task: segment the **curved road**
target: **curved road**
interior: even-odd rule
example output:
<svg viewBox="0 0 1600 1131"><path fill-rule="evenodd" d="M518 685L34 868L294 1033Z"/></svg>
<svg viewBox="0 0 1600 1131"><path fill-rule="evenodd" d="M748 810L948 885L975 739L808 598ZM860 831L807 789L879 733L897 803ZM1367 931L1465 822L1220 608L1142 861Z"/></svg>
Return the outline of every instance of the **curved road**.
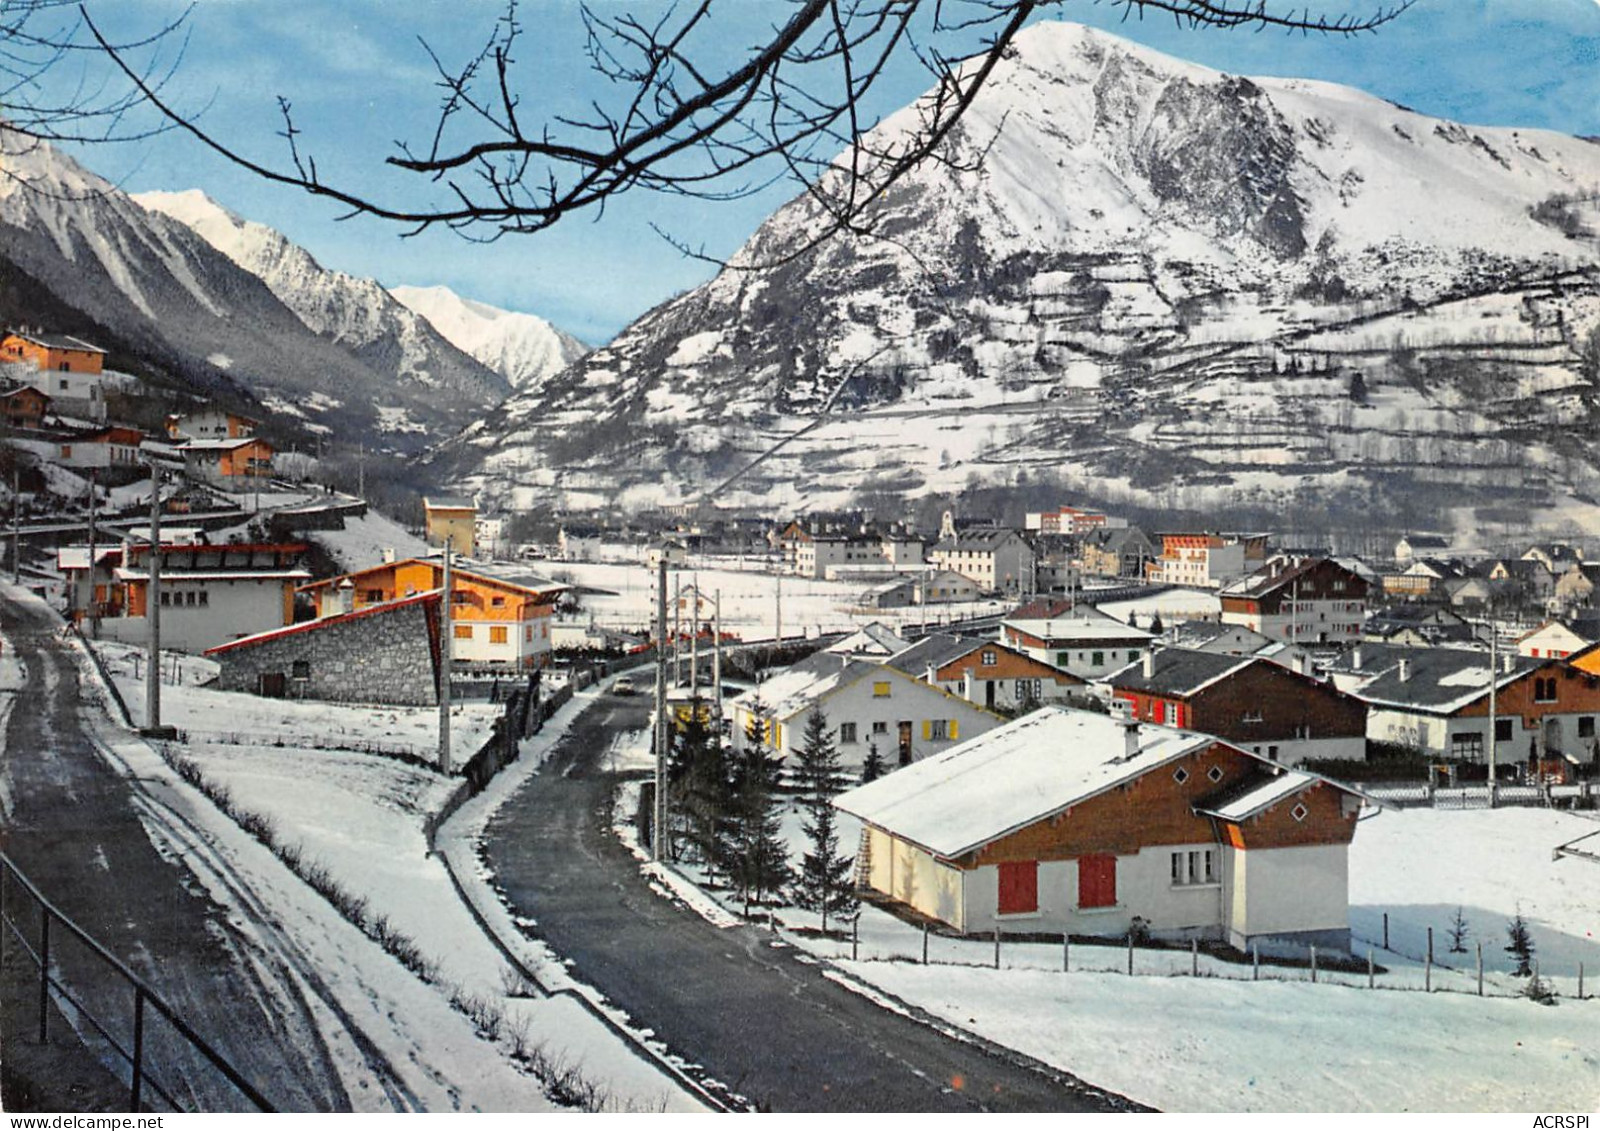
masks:
<svg viewBox="0 0 1600 1131"><path fill-rule="evenodd" d="M0 691L0 813L4 818L0 845L53 903L146 980L281 1110L342 1110L351 1106L301 989L311 976L274 944L276 927L251 916L247 901L225 910L208 895L192 869L205 866L209 882L235 886L181 816L110 765L89 734L80 685L79 656L59 635L62 621L42 605L0 590L0 626L6 635L6 665L21 662L24 686ZM254 1110L240 1094L151 1013L147 1017L148 1072L184 1105L199 1110ZM131 1048L131 992L125 983L58 930L54 947L60 974L127 1047ZM38 915L20 900L7 902L7 913L21 919L30 938L37 938ZM36 1032L4 1033L8 1041L36 1040ZM102 1050L119 1076L126 1072L113 1052Z"/></svg>
<svg viewBox="0 0 1600 1131"><path fill-rule="evenodd" d="M877 1005L825 978L822 967L755 927L717 928L677 903L656 895L609 827L616 777L599 765L615 732L647 727L647 701L605 696L581 715L542 769L502 806L485 831L484 852L515 910L535 918L538 932L587 981L705 1075L766 1110L972 1111L977 1110L1099 1111L1130 1110L1135 1106L1024 1058L944 1036L935 1029Z"/></svg>

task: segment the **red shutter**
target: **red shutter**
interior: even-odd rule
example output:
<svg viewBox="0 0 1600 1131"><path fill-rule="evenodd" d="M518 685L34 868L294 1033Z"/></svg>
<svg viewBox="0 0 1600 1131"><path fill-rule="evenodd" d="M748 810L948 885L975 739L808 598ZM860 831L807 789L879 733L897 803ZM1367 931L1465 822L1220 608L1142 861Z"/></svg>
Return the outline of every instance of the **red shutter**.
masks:
<svg viewBox="0 0 1600 1131"><path fill-rule="evenodd" d="M1079 908L1110 907L1116 905L1116 856L1108 854L1081 857L1078 861L1079 877Z"/></svg>
<svg viewBox="0 0 1600 1131"><path fill-rule="evenodd" d="M1036 861L1000 863L999 867L999 879L998 914L1014 914L1038 911L1037 886L1037 875L1038 865Z"/></svg>

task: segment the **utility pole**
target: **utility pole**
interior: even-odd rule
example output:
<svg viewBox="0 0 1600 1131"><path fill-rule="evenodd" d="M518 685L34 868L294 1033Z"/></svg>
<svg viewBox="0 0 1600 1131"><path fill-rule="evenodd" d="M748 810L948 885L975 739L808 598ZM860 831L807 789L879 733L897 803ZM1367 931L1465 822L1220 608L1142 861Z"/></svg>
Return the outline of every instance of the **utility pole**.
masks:
<svg viewBox="0 0 1600 1131"><path fill-rule="evenodd" d="M680 648L682 593L681 581L675 579L672 614L671 635L671 686L676 687L681 684Z"/></svg>
<svg viewBox="0 0 1600 1131"><path fill-rule="evenodd" d="M88 604L87 611L91 638L97 638L99 617L95 580L97 553L96 523L97 513L97 482L96 469L90 468L90 493L88 517Z"/></svg>
<svg viewBox="0 0 1600 1131"><path fill-rule="evenodd" d="M358 487L357 496L364 500L365 498L364 475L364 441L361 441L358 446Z"/></svg>
<svg viewBox="0 0 1600 1131"><path fill-rule="evenodd" d="M1490 672L1488 718L1488 804L1491 809L1496 807L1497 783L1496 779L1497 759L1496 741L1497 721L1497 694L1498 670L1497 630L1491 614L1489 621L1490 635Z"/></svg>
<svg viewBox="0 0 1600 1131"><path fill-rule="evenodd" d="M690 616L690 686L696 696L698 687L698 640L700 595L698 589L697 575L692 575L691 587L692 601Z"/></svg>
<svg viewBox="0 0 1600 1131"><path fill-rule="evenodd" d="M781 575L776 579L775 594L775 645L781 646L782 638Z"/></svg>
<svg viewBox="0 0 1600 1131"><path fill-rule="evenodd" d="M20 583L20 451L13 448L12 503L12 543L11 547L12 569L12 581L14 585Z"/></svg>
<svg viewBox="0 0 1600 1131"><path fill-rule="evenodd" d="M717 705L717 718L722 718L722 643L720 627L720 588L714 593L713 648L713 691Z"/></svg>
<svg viewBox="0 0 1600 1131"><path fill-rule="evenodd" d="M161 532L160 468L153 458L150 463L151 478L150 553L146 605L146 616L148 627L148 656L146 686L146 706L145 733L155 733L162 729L160 713L160 612Z"/></svg>
<svg viewBox="0 0 1600 1131"><path fill-rule="evenodd" d="M441 774L448 775L453 772L452 767L450 721L451 687L453 672L453 621L451 564L452 538L447 534L444 540L443 583L440 620L440 673L438 697L439 707L439 764Z"/></svg>
<svg viewBox="0 0 1600 1131"><path fill-rule="evenodd" d="M655 751L656 755L654 813L652 832L652 859L660 863L666 856L667 790L668 746L669 738L666 696L667 683L666 616L667 565L664 555L658 564L656 639L657 648L655 692Z"/></svg>

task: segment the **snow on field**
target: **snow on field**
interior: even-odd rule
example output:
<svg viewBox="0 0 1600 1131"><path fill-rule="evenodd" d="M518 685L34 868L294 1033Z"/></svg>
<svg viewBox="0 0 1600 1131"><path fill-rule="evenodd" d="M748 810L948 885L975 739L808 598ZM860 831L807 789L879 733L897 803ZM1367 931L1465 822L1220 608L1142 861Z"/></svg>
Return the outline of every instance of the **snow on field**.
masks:
<svg viewBox="0 0 1600 1131"><path fill-rule="evenodd" d="M669 601L677 585L695 585L709 598L720 592L722 630L748 640L772 638L780 616L785 637L849 630L873 619L892 625L942 624L950 620L997 612L1008 606L1001 602L983 601L903 609L866 610L861 607L863 593L875 583L809 579L758 572L738 560L704 559L705 568L685 568L668 575ZM636 629L654 620L657 579L655 573L643 564L571 562L551 563L544 567L558 579L603 590L612 595L584 594L583 607L601 626Z"/></svg>
<svg viewBox="0 0 1600 1131"><path fill-rule="evenodd" d="M1148 626L1154 614L1159 612L1166 626L1185 620L1217 620L1220 616L1220 599L1215 591L1174 588L1150 596L1098 605L1100 610L1126 623L1130 613L1135 614L1141 626ZM1092 600L1093 595L1091 591L1084 594L1085 598Z"/></svg>
<svg viewBox="0 0 1600 1131"><path fill-rule="evenodd" d="M424 540L412 534L388 516L370 508L364 516L344 518L344 530L311 531L305 537L322 545L334 559L340 569L350 572L380 564L385 550L393 548L397 559L426 555L430 551Z"/></svg>
<svg viewBox="0 0 1600 1131"><path fill-rule="evenodd" d="M194 736L254 745L371 748L430 757L437 751L438 713L435 708L351 706L323 702L268 698L195 686L216 676L217 663L200 657L164 653L161 720ZM143 724L146 697L143 648L111 642L99 642L95 645L138 726ZM453 704L451 734L454 748L469 755L486 742L500 707L487 702L463 701Z"/></svg>
<svg viewBox="0 0 1600 1131"><path fill-rule="evenodd" d="M1600 1101L1600 1054L1592 1039L1600 1008L1594 996L1600 960L1600 867L1581 860L1550 861L1553 846L1600 828L1582 816L1540 810L1504 809L1478 812L1384 811L1362 822L1351 857L1351 916L1358 959L1371 944L1383 972L1369 991L1365 972L1321 972L1314 986L1307 970L1265 966L1257 983L1249 965L1199 956L1197 979L1187 950L1136 950L1134 978L1125 975L1126 947L1073 944L1070 974L1063 974L1061 944L1005 941L997 972L992 940L928 937L930 966L921 965L922 931L872 906L861 910L854 961L850 938L820 939L816 915L788 907L773 912L785 939L827 959L870 996L883 991L949 1022L1155 1108L1189 1111L1410 1111L1593 1110ZM1544 1007L1522 998L1503 951L1506 922L1519 908L1530 923L1542 972L1562 996L1557 1007ZM660 886L719 925L742 909L735 894L702 887L705 877L691 865L661 875ZM1447 928L1458 904L1485 953L1487 997L1477 998L1473 954L1450 955ZM793 862L804 849L800 810L790 802L781 821ZM841 814L839 845L848 854L860 837L857 821ZM1422 961L1431 924L1439 963L1429 974ZM1383 913L1390 914L1392 953L1379 949ZM1588 974L1585 1001L1574 1000L1579 960ZM634 830L620 823L616 833L630 843Z"/></svg>
<svg viewBox="0 0 1600 1131"><path fill-rule="evenodd" d="M285 921L317 924L306 945L330 948L320 963L352 967L348 980L365 986L366 1013L380 1014L393 1059L432 1081L425 1109L542 1110L550 1106L537 1082L512 1059L518 1031L557 1063L570 1065L599 1086L609 1108L624 1110L698 1110L661 1070L572 1001L533 992L514 972L461 900L441 859L429 850L423 823L454 791L459 781L388 757L328 748L344 741L406 745L432 741L436 711L354 707L263 699L193 686L214 673L215 665L202 659L173 657L175 683L163 688L163 720L190 733L176 751L197 766L208 785L223 787L241 810L268 819L281 842L298 846L304 863L324 869L338 887L365 901L369 922L381 915L390 929L410 940L438 972L425 984L340 917L326 900L279 868L269 884L287 906ZM134 649L102 644L117 683L137 715L143 710L143 682L132 678ZM498 707L467 703L454 724L460 750L477 749ZM502 1013L499 1041L473 1033L474 1023L449 1005L451 996L482 1001ZM197 799L219 841L255 858L266 852L220 812ZM161 768L140 771L171 779L174 774L141 744L129 743L128 762ZM568 721L560 714L528 747L535 763ZM248 733L249 745L229 740Z"/></svg>

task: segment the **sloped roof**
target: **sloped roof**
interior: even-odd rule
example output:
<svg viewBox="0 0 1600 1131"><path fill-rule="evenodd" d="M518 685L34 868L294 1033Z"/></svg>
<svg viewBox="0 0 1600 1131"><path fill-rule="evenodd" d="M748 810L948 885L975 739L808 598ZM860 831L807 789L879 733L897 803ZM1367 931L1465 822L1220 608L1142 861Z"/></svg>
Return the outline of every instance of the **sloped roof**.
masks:
<svg viewBox="0 0 1600 1131"><path fill-rule="evenodd" d="M7 334L48 348L84 351L104 354L106 351L84 340L67 335L41 334L30 333L8 328Z"/></svg>
<svg viewBox="0 0 1600 1131"><path fill-rule="evenodd" d="M835 655L869 653L890 656L905 649L909 645L908 641L880 622L874 621L862 627L824 650ZM886 588L902 583L898 581L889 584Z"/></svg>
<svg viewBox="0 0 1600 1131"><path fill-rule="evenodd" d="M425 509L438 510L442 509L455 510L476 510L476 500L463 496L425 496L423 501Z"/></svg>
<svg viewBox="0 0 1600 1131"><path fill-rule="evenodd" d="M934 549L961 552L988 552L996 549L1011 537L1021 538L1019 534L1010 528L990 527L975 527L964 529L958 528L955 539L942 539L936 545Z"/></svg>
<svg viewBox="0 0 1600 1131"><path fill-rule="evenodd" d="M955 858L1191 752L1215 744L1215 738L1148 724L1137 724L1137 752L1127 758L1123 721L1095 713L1058 707L1046 707L985 734L837 796L834 806L946 859Z"/></svg>
<svg viewBox="0 0 1600 1131"><path fill-rule="evenodd" d="M256 645L272 640L316 631L362 618L382 615L420 604L435 604L439 602L442 590L431 590L392 601L370 605L353 611L297 623L238 638L206 650L201 654L210 656Z"/></svg>
<svg viewBox="0 0 1600 1131"><path fill-rule="evenodd" d="M992 639L963 637L947 634L935 633L921 639L895 654L887 661L887 665L920 680L930 665L936 669L958 658L983 647L998 648L998 642Z"/></svg>
<svg viewBox="0 0 1600 1131"><path fill-rule="evenodd" d="M1288 588L1323 565L1348 572L1360 579L1360 575L1325 557L1289 559L1280 556L1270 560L1257 570L1222 587L1219 591L1220 596L1260 597Z"/></svg>
<svg viewBox="0 0 1600 1131"><path fill-rule="evenodd" d="M1123 642L1142 644L1152 639L1152 635L1146 631L1129 626L1095 609L1080 606L1078 609L1046 619L1007 617L1002 620L1002 624L1043 640L1091 640L1112 644Z"/></svg>
<svg viewBox="0 0 1600 1131"><path fill-rule="evenodd" d="M1233 822L1243 821L1284 800L1314 785L1321 779L1302 771L1286 770L1276 775L1259 774L1247 779L1223 796L1203 802L1195 807L1199 812Z"/></svg>
<svg viewBox="0 0 1600 1131"><path fill-rule="evenodd" d="M882 676L882 665L826 652L817 652L767 679L735 700L735 704L748 707L758 701L764 705L767 716L781 720L789 718L830 692L869 675Z"/></svg>
<svg viewBox="0 0 1600 1131"><path fill-rule="evenodd" d="M1389 648L1377 655L1370 655L1372 646L1362 644L1363 676L1372 675L1352 693L1370 704L1451 715L1486 695L1492 682L1499 689L1551 662L1503 652L1499 655L1500 667L1491 673L1489 654L1485 651L1448 648ZM1407 678L1401 679L1401 660L1407 662ZM1343 672L1354 670L1347 664L1342 665Z"/></svg>
<svg viewBox="0 0 1600 1131"><path fill-rule="evenodd" d="M1165 648L1154 651L1152 659L1153 674L1149 677L1144 676L1142 663L1133 664L1105 678L1115 688L1161 695L1190 696L1217 681L1233 674L1258 661L1252 658L1185 648Z"/></svg>

